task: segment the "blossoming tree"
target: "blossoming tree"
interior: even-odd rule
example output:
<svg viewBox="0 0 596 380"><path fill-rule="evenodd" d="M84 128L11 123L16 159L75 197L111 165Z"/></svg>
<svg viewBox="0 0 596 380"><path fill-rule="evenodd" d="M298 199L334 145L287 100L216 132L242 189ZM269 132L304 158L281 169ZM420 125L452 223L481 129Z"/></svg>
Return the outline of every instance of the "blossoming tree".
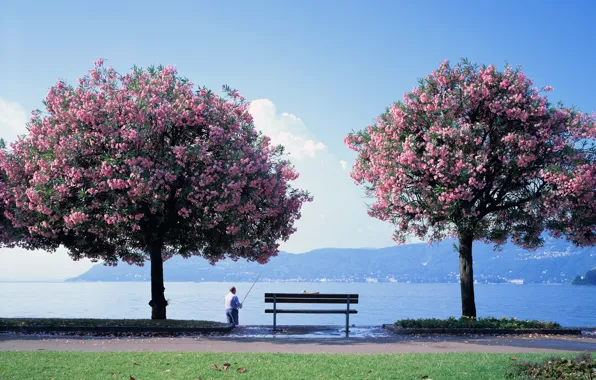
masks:
<svg viewBox="0 0 596 380"><path fill-rule="evenodd" d="M7 185L5 172L2 169L4 160L6 155L5 144L4 140L0 138L0 247L12 247L18 240L16 235L17 229L13 228L12 223L5 213L10 206L12 198L9 186Z"/></svg>
<svg viewBox="0 0 596 380"><path fill-rule="evenodd" d="M596 185L595 117L562 106L554 107L519 69L508 67L501 73L492 66L480 67L464 60L453 67L445 61L401 101L392 105L367 129L350 134L345 140L347 145L359 154L351 175L357 183L364 185L368 194L376 200L369 210L370 215L395 225L394 239L399 243L404 243L408 234L433 243L448 237L457 237L459 252L462 316L476 317L473 282L472 246L475 239L500 245L508 240L531 250L543 244L541 233L547 230L557 237L563 236L578 245L596 245L595 189Z"/></svg>
<svg viewBox="0 0 596 380"><path fill-rule="evenodd" d="M134 68L129 74L120 75L98 60L94 68L74 88L61 81L51 88L44 102L48 112L35 112L28 126L29 134L12 145L13 151L5 156L4 171L14 199L7 213L14 227L28 230L25 240L29 246L54 249L60 245L65 246L73 259L88 258L114 264L120 260L140 264L149 259L151 264L152 319L165 319L167 302L164 295L163 276L163 261L176 254L186 257L199 254L213 263L227 257L265 263L278 252L278 245L295 231L293 224L300 216L301 205L311 199L306 192L292 188L290 182L298 177L290 163L282 158L283 148L270 145L269 138L256 132L246 104L236 91L223 87L228 96L223 98L202 87L195 91L191 82L178 76L171 66L145 69Z"/></svg>

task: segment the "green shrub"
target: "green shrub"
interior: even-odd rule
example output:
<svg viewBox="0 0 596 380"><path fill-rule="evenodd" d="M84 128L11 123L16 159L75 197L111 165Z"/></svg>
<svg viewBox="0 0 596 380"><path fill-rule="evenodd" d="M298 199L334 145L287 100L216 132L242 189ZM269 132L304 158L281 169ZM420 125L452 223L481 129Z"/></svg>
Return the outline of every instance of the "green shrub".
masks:
<svg viewBox="0 0 596 380"><path fill-rule="evenodd" d="M454 316L447 319L438 319L434 318L420 319L408 319L398 320L394 325L405 328L561 328L560 324L556 322L529 320L519 320L515 318L510 318L504 317L500 319L492 317L484 317L478 318L462 317L457 320Z"/></svg>
<svg viewBox="0 0 596 380"><path fill-rule="evenodd" d="M50 318L0 318L0 328L7 326L28 326L35 327L39 326L50 327L82 327L92 327L96 326L117 327L214 327L223 326L227 324L217 322L196 320L176 320L172 319L164 320L136 319L86 319Z"/></svg>
<svg viewBox="0 0 596 380"><path fill-rule="evenodd" d="M591 353L587 352L577 356L576 358L566 358L554 357L546 361L542 362L520 361L511 371L510 375L513 377L523 377L531 379L547 379L568 380L591 379L596 379L596 360L592 358Z"/></svg>

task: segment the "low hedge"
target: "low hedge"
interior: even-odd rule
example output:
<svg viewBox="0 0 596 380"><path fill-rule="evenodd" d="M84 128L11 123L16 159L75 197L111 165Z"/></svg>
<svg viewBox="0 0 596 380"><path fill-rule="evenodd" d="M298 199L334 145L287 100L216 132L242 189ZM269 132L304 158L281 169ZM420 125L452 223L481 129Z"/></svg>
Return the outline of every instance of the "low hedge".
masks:
<svg viewBox="0 0 596 380"><path fill-rule="evenodd" d="M418 319L406 319L398 320L394 325L404 328L470 328L521 329L543 328L546 329L556 329L561 328L560 324L556 322L531 320L519 320L516 318L510 318L504 317L500 319L493 317L482 317L478 318L468 317L462 317L458 319L454 317L450 317L447 319L438 319L434 318Z"/></svg>
<svg viewBox="0 0 596 380"><path fill-rule="evenodd" d="M206 328L226 326L227 324L218 322L197 320L180 320L170 319L162 320L140 319L89 319L85 318L81 319L55 318L0 318L0 327L95 327L99 326L108 327L139 327L143 328L154 327L198 328L208 327Z"/></svg>
<svg viewBox="0 0 596 380"><path fill-rule="evenodd" d="M520 377L532 379L552 379L563 380L596 379L596 361L588 351L575 357L577 358L568 358L554 357L542 362L529 361L521 360L511 371L511 377Z"/></svg>

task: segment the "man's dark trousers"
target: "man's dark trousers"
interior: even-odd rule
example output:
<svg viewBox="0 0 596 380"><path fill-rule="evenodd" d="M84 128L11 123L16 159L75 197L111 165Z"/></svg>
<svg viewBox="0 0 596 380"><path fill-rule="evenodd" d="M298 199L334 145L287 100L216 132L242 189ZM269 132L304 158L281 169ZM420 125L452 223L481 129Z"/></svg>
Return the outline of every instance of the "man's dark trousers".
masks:
<svg viewBox="0 0 596 380"><path fill-rule="evenodd" d="M231 324L237 325L239 324L238 321L239 316L238 309L226 309L226 312L227 322Z"/></svg>

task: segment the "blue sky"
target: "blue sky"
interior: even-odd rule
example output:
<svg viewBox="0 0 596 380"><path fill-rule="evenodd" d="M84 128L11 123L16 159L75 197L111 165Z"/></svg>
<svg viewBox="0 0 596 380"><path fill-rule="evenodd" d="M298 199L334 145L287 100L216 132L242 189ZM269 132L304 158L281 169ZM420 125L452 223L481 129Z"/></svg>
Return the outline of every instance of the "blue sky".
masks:
<svg viewBox="0 0 596 380"><path fill-rule="evenodd" d="M391 227L368 218L361 191L352 184L341 160L351 164L355 156L342 143L347 132L365 127L390 104L416 85L417 78L424 76L446 59L456 61L461 57L503 68L505 63L523 65L524 70L539 86L550 85L556 90L549 97L590 112L596 110L596 78L594 74L596 29L596 5L588 1L509 1L491 2L469 1L261 1L239 2L113 1L91 2L67 1L39 2L3 0L0 6L0 136L9 140L24 130L24 114L39 106L49 87L60 77L72 83L89 69L96 58L103 57L120 72L128 71L133 65L172 64L195 83L219 90L222 84L229 84L255 103L254 110L258 128L274 136L274 140L288 144L297 168L303 173L298 184L314 192L315 202L306 207L298 231L283 248L293 252L332 246L390 246ZM53 264L57 268L49 278L61 278L83 267L69 263L63 253L52 255L1 250L0 267L14 266L17 279L42 278ZM40 263L39 275L29 269L27 274L17 270L32 258Z"/></svg>

